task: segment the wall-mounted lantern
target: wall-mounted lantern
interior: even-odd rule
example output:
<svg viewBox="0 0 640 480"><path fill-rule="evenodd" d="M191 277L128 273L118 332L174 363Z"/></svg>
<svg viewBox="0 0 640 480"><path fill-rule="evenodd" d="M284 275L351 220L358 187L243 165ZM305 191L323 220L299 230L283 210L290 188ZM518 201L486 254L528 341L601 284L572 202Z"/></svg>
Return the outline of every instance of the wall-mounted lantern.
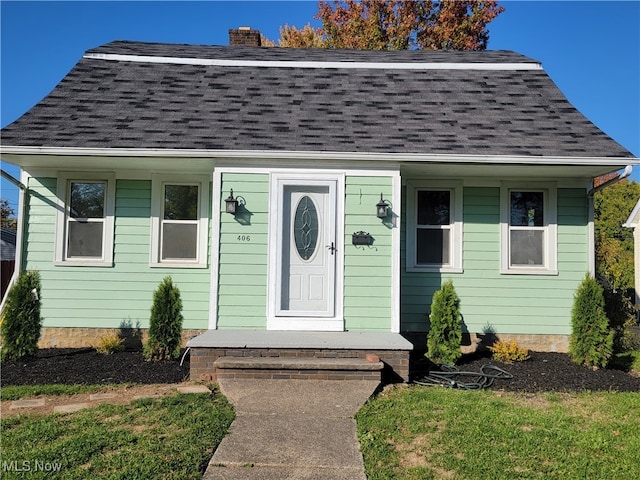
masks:
<svg viewBox="0 0 640 480"><path fill-rule="evenodd" d="M226 213L229 213L234 215L236 214L239 202L238 201L233 195L233 191L231 188L229 197L227 197L225 201L226 205Z"/></svg>
<svg viewBox="0 0 640 480"><path fill-rule="evenodd" d="M383 219L387 217L388 215L389 202L388 201L383 199L383 194L381 193L380 197L380 201L376 204L377 216L378 218Z"/></svg>

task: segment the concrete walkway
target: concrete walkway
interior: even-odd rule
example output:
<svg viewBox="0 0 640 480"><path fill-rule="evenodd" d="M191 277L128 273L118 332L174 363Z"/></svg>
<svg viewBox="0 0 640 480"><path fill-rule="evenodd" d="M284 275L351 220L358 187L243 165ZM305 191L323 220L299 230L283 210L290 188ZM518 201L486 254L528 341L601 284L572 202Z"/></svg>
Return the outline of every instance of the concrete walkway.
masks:
<svg viewBox="0 0 640 480"><path fill-rule="evenodd" d="M370 381L279 380L220 379L219 384L222 392L235 407L236 417L229 434L222 441L210 462L202 480L366 480L363 462L358 441L354 415L373 393L379 384Z"/></svg>

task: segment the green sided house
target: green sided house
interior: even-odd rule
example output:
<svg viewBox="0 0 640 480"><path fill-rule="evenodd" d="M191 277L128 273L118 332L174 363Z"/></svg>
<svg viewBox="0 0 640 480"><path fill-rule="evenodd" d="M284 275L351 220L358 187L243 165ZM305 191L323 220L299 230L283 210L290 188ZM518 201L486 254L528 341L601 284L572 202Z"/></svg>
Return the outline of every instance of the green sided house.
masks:
<svg viewBox="0 0 640 480"><path fill-rule="evenodd" d="M293 368L298 376L365 378L380 366L406 380L410 350L424 348L432 296L445 279L452 279L460 297L469 346L487 331L534 349L566 351L573 294L586 272L594 272L592 178L639 163L631 154L592 124L570 104L536 61L513 52L402 51L388 52L175 45L118 41L90 50L50 94L2 132L1 159L22 167L18 269L38 269L42 277L43 346L80 345L119 327L147 328L153 290L169 274L181 290L192 375L198 378L237 373L248 368L276 377ZM231 38L246 44L256 37L256 30L233 30Z"/></svg>

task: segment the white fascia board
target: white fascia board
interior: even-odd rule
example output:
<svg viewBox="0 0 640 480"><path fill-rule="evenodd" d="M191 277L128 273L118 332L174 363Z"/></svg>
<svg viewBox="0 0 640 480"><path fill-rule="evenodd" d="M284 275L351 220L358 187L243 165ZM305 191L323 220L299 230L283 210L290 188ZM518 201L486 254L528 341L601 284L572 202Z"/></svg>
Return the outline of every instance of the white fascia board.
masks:
<svg viewBox="0 0 640 480"><path fill-rule="evenodd" d="M490 155L401 153L313 151L240 150L173 149L136 149L112 148L54 147L9 146L0 146L0 155L11 161L13 157L45 155L64 156L134 157L179 158L241 159L284 160L289 159L304 160L382 161L387 162L459 164L533 165L606 166L614 171L629 165L640 165L640 158L612 157L584 157L538 156Z"/></svg>
<svg viewBox="0 0 640 480"><path fill-rule="evenodd" d="M638 224L635 219L640 211L640 198L632 210L632 211L627 220L622 226L626 228L635 228Z"/></svg>
<svg viewBox="0 0 640 480"><path fill-rule="evenodd" d="M458 63L446 62L390 62L386 63L378 62L332 61L299 61L265 60L213 59L191 58L118 54L106 54L90 53L83 56L87 59L147 63L212 66L290 68L323 69L353 69L418 70L506 70L510 71L521 70L542 70L541 64L533 62L511 63L482 63L462 62Z"/></svg>

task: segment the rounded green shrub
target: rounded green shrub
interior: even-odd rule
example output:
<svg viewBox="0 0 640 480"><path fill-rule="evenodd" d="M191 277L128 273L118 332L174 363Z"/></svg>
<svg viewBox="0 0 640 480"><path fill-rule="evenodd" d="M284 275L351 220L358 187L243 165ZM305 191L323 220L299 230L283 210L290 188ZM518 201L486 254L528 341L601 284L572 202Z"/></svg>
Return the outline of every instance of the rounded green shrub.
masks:
<svg viewBox="0 0 640 480"><path fill-rule="evenodd" d="M439 291L434 292L431 308L430 321L430 328L427 338L427 355L434 363L454 364L461 357L462 329L462 319L460 311L460 302L451 280L446 280Z"/></svg>
<svg viewBox="0 0 640 480"><path fill-rule="evenodd" d="M605 313L605 305L603 289L591 275L587 274L575 292L571 316L572 330L569 341L569 354L574 362L596 368L605 367L612 355L613 350L614 332Z"/></svg>
<svg viewBox="0 0 640 480"><path fill-rule="evenodd" d="M2 348L1 355L2 359L19 359L26 356L35 355L41 331L41 302L40 298L41 284L39 271L26 271L21 274L16 282L9 291L0 328L0 335L2 339Z"/></svg>
<svg viewBox="0 0 640 480"><path fill-rule="evenodd" d="M182 313L182 303L179 289L173 283L171 277L167 275L154 293L150 320L149 335L143 351L144 357L149 361L154 361L178 358L180 354L183 318Z"/></svg>

